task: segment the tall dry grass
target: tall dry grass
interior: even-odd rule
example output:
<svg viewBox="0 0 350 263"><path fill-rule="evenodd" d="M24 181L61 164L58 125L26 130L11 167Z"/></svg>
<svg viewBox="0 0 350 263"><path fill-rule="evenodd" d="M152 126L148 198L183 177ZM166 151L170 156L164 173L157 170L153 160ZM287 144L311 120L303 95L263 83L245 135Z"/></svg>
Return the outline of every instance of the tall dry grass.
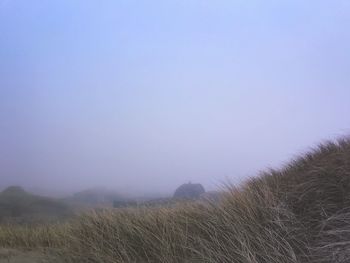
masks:
<svg viewBox="0 0 350 263"><path fill-rule="evenodd" d="M275 209L274 199L265 199L261 196L252 203L245 193L231 193L219 204L190 204L172 208L149 210L129 210L86 215L81 218L72 229L72 242L68 251L73 261L102 262L240 262L298 262L299 255L295 253L295 247L302 247L299 237L293 232L295 221L293 215L283 209ZM237 198L232 198L232 194Z"/></svg>
<svg viewBox="0 0 350 263"><path fill-rule="evenodd" d="M329 142L293 161L280 170L271 170L249 180L239 188L231 187L226 190L219 202L197 202L177 205L165 208L150 208L126 209L85 214L64 227L56 226L43 231L30 240L32 229L12 229L12 233L0 228L0 244L60 248L65 262L102 262L106 263L123 262L164 262L168 263L199 262L240 262L244 263L317 262L349 262L350 254L350 139L344 139L336 142ZM14 232L18 233L17 237L12 236ZM6 241L9 236L11 241Z"/></svg>
<svg viewBox="0 0 350 263"><path fill-rule="evenodd" d="M29 225L17 225L19 224L11 225L0 225L0 247L13 248L22 248L26 249L39 248L61 248L66 246L69 239L69 234L71 225L67 223L65 224L62 223L58 224L51 224L39 226Z"/></svg>

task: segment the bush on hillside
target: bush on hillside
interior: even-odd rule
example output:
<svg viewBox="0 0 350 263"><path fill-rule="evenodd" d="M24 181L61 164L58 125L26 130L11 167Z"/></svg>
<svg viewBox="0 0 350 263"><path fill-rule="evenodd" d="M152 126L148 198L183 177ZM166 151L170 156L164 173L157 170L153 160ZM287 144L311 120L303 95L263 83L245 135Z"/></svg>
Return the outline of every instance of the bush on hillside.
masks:
<svg viewBox="0 0 350 263"><path fill-rule="evenodd" d="M177 188L175 192L173 197L177 199L195 199L200 197L205 191L204 187L200 184L196 184L188 183L187 184L183 184Z"/></svg>

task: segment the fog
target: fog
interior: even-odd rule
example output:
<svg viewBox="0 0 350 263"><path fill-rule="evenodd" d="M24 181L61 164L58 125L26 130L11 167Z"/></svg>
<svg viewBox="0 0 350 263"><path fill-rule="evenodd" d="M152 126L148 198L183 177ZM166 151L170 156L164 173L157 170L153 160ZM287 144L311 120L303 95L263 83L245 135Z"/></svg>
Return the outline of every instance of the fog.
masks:
<svg viewBox="0 0 350 263"><path fill-rule="evenodd" d="M18 185L51 193L68 193L92 187L101 186L131 194L172 193L178 185L189 181L203 184L207 190L212 190L228 181L237 184L260 171L270 167L278 168L292 158L324 140L350 134L350 96L350 3L346 1L273 1L243 0L233 1L185 0L165 1L161 0L83 1L34 1L0 0L0 187Z"/></svg>

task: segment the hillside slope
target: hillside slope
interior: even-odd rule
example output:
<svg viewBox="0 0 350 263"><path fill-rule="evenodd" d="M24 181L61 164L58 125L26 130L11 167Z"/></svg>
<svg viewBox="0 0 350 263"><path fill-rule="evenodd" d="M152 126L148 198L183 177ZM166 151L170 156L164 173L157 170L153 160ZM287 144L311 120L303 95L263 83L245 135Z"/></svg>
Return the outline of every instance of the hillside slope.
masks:
<svg viewBox="0 0 350 263"><path fill-rule="evenodd" d="M98 262L100 257L106 262L253 262L279 263L284 262L348 262L350 255L350 141L346 139L324 144L302 157L298 158L279 170L271 170L251 179L241 187L228 189L226 196L219 204L215 203L211 205L199 203L184 205L170 209L126 211L122 212L90 215L79 221L74 229L70 255L75 255L77 260L84 260L87 256L73 251L93 251L89 256L91 262Z"/></svg>
<svg viewBox="0 0 350 263"><path fill-rule="evenodd" d="M35 223L46 222L61 219L71 215L71 211L68 206L63 203L51 198L34 195L29 193L25 191L20 187L16 186L10 186L0 193L0 222L4 223Z"/></svg>

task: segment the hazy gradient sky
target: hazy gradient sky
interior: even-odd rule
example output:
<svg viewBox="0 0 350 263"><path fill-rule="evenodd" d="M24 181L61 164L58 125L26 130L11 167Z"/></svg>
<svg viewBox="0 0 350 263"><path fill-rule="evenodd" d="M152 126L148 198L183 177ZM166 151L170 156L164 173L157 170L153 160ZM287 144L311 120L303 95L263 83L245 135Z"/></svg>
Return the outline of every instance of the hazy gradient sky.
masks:
<svg viewBox="0 0 350 263"><path fill-rule="evenodd" d="M81 1L75 0L0 0L0 186L15 184L52 189L73 190L97 185L139 192L172 191L178 185L186 181L201 182L208 189L229 178L237 182L267 167L277 167L295 155L324 140L350 133L350 1L322 0L226 0L146 0Z"/></svg>

